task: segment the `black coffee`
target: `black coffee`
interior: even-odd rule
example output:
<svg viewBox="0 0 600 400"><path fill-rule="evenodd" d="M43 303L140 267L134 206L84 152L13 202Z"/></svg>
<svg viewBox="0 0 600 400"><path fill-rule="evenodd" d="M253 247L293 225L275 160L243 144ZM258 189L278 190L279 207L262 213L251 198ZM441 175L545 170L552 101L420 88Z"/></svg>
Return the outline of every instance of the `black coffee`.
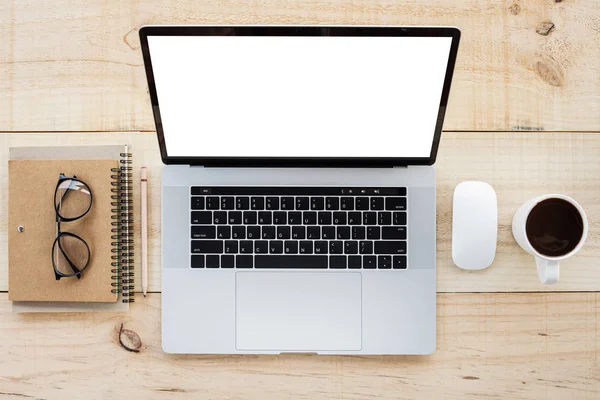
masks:
<svg viewBox="0 0 600 400"><path fill-rule="evenodd" d="M572 251L577 246L581 239L583 234L583 221L579 212L575 206L569 202L558 198L552 198L541 201L533 207L526 221L526 235L533 248L542 255L553 257L565 255Z"/></svg>

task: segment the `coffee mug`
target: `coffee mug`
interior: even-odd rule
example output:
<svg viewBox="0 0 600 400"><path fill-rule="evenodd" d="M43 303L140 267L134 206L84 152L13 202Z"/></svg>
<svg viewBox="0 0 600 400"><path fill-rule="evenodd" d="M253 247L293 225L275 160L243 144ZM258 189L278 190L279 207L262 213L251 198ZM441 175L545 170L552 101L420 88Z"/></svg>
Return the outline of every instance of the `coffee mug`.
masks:
<svg viewBox="0 0 600 400"><path fill-rule="evenodd" d="M586 215L580 204L570 197L560 194L549 194L534 198L526 202L518 209L513 218L512 225L512 233L518 244L527 252L534 256L540 281L545 284L555 284L559 278L559 262L572 256L580 250L586 240L588 232L588 224Z"/></svg>

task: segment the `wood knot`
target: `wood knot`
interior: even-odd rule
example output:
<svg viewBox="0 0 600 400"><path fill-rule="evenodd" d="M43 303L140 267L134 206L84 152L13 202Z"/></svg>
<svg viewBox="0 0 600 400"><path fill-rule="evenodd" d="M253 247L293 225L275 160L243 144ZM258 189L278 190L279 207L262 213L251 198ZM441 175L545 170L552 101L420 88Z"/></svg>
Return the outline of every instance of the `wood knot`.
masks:
<svg viewBox="0 0 600 400"><path fill-rule="evenodd" d="M543 36L547 36L553 31L555 26L553 22L549 21L545 21L543 22L542 22L537 26L536 31L537 33Z"/></svg>
<svg viewBox="0 0 600 400"><path fill-rule="evenodd" d="M135 51L141 48L138 36L138 30L137 28L133 28L123 36L123 42L130 48Z"/></svg>
<svg viewBox="0 0 600 400"><path fill-rule="evenodd" d="M514 3L509 7L509 11L514 15L518 15L519 14L521 10L521 6L519 4L515 3Z"/></svg>
<svg viewBox="0 0 600 400"><path fill-rule="evenodd" d="M474 376L463 376L462 378L465 380L478 380L481 378Z"/></svg>
<svg viewBox="0 0 600 400"><path fill-rule="evenodd" d="M124 325L122 322L119 332L119 343L122 347L128 351L133 352L139 352L142 346L142 342L141 339L137 333L133 331L128 329L124 329Z"/></svg>
<svg viewBox="0 0 600 400"><path fill-rule="evenodd" d="M564 75L560 67L549 62L545 60L539 61L535 64L535 71L540 78L549 84L553 86L562 86L564 78Z"/></svg>

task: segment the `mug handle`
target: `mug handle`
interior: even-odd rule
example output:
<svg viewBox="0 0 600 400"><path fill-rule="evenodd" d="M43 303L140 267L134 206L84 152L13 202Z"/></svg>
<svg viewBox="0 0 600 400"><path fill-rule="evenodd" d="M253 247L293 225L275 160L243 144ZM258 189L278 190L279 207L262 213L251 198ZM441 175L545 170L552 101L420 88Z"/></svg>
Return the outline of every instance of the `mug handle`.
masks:
<svg viewBox="0 0 600 400"><path fill-rule="evenodd" d="M538 271L538 275L541 282L545 284L554 284L558 282L559 276L559 262L555 260L549 260L539 257L535 257L535 259Z"/></svg>

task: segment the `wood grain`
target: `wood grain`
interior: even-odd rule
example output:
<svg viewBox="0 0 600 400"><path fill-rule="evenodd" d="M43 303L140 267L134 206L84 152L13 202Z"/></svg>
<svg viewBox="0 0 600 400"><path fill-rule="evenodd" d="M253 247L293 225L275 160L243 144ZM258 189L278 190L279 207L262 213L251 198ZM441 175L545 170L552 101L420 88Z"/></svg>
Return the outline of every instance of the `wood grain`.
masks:
<svg viewBox="0 0 600 400"><path fill-rule="evenodd" d="M151 294L133 305L128 314L51 314L25 315L12 313L6 294L0 294L0 350L0 397L57 399L68 398L103 399L141 398L282 399L358 399L375 397L379 399L484 399L488 398L551 399L594 399L600 396L598 376L598 351L599 341L598 306L599 294L592 293L538 294L443 294L438 297L438 350L431 356L421 357L393 356L365 357L298 355L264 356L174 356L162 353L160 341L160 294ZM138 335L142 343L139 353L128 352L118 345L118 332L121 325Z"/></svg>
<svg viewBox="0 0 600 400"><path fill-rule="evenodd" d="M531 132L527 133L468 133L444 132L435 166L437 175L437 242L438 292L504 292L527 291L596 291L600 289L600 269L597 262L600 246L600 134ZM118 144L130 143L134 156L134 184L135 208L140 208L139 172L142 165L149 166L149 291L160 291L160 177L162 165L154 132L130 133L0 134L0 260L0 290L7 290L7 217L7 159L9 146L20 146ZM580 253L562 264L560 282L552 287L539 284L533 258L520 249L512 238L511 227L512 216L519 206L528 199L544 193L563 193L573 197L582 204L587 213L589 221L588 241ZM496 258L492 266L485 271L469 272L460 270L453 265L451 254L451 214L453 189L459 182L470 179L486 181L496 188L499 204L499 238ZM140 247L140 213L135 212L136 248ZM136 260L136 289L140 291L141 264L139 256Z"/></svg>
<svg viewBox="0 0 600 400"><path fill-rule="evenodd" d="M493 2L482 0L387 1L319 0L299 3L291 0L210 0L199 2L192 0L163 0L159 6L150 0L126 0L115 2L93 2L82 0L56 0L50 8L44 0L8 0L0 3L0 77L0 131L93 131L154 130L147 93L137 31L143 24L351 24L396 25L453 25L461 28L463 34L445 127L446 130L546 131L594 131L600 129L600 51L600 3L596 0L557 1L541 0L509 0Z"/></svg>

